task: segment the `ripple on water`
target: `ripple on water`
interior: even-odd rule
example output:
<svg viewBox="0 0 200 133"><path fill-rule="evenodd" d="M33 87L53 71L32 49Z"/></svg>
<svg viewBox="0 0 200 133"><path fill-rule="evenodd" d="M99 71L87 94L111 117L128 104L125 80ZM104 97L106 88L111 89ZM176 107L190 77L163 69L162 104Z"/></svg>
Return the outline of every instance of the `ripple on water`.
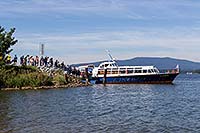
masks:
<svg viewBox="0 0 200 133"><path fill-rule="evenodd" d="M190 76L192 75L180 75L175 81L174 85L109 85L105 86L101 85L96 85L88 87L83 87L71 89L46 90L28 91L6 91L0 92L0 132L199 132L200 130L200 84L200 76L198 75Z"/></svg>

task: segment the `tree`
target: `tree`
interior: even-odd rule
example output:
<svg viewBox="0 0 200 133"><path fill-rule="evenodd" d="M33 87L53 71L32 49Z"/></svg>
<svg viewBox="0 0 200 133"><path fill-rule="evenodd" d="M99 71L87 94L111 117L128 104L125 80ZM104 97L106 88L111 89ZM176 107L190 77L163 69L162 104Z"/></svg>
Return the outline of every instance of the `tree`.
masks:
<svg viewBox="0 0 200 133"><path fill-rule="evenodd" d="M14 38L16 37L13 37L14 31L15 33L15 28L11 28L9 32L6 32L4 28L0 26L0 61L5 59L6 54L8 54L14 49L11 49L9 48L14 45L19 41Z"/></svg>

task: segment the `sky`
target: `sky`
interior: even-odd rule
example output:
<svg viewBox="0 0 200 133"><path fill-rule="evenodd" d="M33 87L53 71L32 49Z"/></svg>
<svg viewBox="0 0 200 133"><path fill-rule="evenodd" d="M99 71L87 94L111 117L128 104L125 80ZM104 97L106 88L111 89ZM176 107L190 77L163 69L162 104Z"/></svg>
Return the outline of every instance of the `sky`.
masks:
<svg viewBox="0 0 200 133"><path fill-rule="evenodd" d="M44 52L45 55L64 61L68 64L90 62L109 59L106 50L110 50L115 59L128 59L136 57L170 57L200 62L200 1L196 0L0 0L0 25L4 27L8 30L14 26L16 29L15 36L18 42L13 48L15 50L11 53L19 56L28 54L33 55L39 55L39 45L43 43L45 47Z"/></svg>

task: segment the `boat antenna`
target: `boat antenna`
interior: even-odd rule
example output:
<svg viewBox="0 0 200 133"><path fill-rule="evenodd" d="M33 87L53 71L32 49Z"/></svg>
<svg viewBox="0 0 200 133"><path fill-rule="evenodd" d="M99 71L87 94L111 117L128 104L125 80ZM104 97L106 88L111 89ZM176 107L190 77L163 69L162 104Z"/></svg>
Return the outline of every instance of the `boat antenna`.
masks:
<svg viewBox="0 0 200 133"><path fill-rule="evenodd" d="M109 56L111 61L114 61L114 59L110 53L110 51L108 50L105 51L108 53L108 57Z"/></svg>
<svg viewBox="0 0 200 133"><path fill-rule="evenodd" d="M108 55L113 63L114 61L116 65L118 68L118 65L116 61L112 56L113 55L111 55L109 50L107 50L105 51L109 54Z"/></svg>

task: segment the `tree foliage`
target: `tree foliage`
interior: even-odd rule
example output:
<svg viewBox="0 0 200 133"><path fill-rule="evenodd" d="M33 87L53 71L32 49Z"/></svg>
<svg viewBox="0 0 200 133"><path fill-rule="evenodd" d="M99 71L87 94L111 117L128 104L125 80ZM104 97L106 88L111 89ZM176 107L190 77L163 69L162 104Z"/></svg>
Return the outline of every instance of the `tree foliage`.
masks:
<svg viewBox="0 0 200 133"><path fill-rule="evenodd" d="M0 59L2 56L2 59L4 59L6 54L8 54L14 49L10 49L10 47L16 44L18 40L15 39L15 37L13 37L14 31L15 33L15 28L11 28L9 32L5 31L5 30L4 28L0 26L0 57L1 55Z"/></svg>

